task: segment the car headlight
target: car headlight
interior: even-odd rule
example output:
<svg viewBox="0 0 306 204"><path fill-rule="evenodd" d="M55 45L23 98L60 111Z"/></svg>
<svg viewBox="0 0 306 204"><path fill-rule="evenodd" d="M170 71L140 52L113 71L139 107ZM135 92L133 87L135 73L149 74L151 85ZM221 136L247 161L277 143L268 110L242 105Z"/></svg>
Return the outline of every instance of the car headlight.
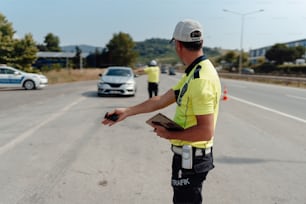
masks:
<svg viewBox="0 0 306 204"><path fill-rule="evenodd" d="M104 83L103 79L102 81L101 79L98 84L101 85L105 84Z"/></svg>
<svg viewBox="0 0 306 204"><path fill-rule="evenodd" d="M126 85L134 85L136 83L132 80L130 80L126 82Z"/></svg>

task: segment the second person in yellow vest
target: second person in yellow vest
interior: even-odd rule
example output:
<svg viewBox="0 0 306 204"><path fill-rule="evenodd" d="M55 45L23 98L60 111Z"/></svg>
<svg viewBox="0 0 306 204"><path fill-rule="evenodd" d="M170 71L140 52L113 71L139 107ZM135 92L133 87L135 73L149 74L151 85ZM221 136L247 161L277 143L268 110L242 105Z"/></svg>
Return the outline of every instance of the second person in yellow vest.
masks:
<svg viewBox="0 0 306 204"><path fill-rule="evenodd" d="M158 94L158 88L159 84L160 70L159 66L157 66L157 62L154 60L152 60L147 67L143 69L144 73L146 73L148 76L148 88L149 98L151 98L154 96L152 95L157 96Z"/></svg>

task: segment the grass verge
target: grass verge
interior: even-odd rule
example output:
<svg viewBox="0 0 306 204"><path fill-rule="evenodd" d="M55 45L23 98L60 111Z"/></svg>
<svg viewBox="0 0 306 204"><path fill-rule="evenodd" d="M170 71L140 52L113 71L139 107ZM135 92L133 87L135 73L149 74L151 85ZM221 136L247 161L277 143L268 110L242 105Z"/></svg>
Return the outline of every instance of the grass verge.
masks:
<svg viewBox="0 0 306 204"><path fill-rule="evenodd" d="M100 72L101 73L103 73L104 69L100 69L96 68L97 69L66 69L54 70L44 73L43 73L48 79L48 83L50 84L54 84L72 82L79 81L94 80L98 80Z"/></svg>

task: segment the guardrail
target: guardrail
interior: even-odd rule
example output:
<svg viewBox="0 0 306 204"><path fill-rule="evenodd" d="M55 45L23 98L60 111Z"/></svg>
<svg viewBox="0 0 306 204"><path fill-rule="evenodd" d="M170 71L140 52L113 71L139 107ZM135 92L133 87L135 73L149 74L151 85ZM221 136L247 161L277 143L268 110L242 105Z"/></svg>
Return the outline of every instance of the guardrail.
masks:
<svg viewBox="0 0 306 204"><path fill-rule="evenodd" d="M299 87L306 88L306 78L298 77L287 77L281 76L261 75L251 75L245 74L225 73L221 73L220 71L219 76L222 78L241 79L241 80L254 81L267 83L280 84L284 85L289 86Z"/></svg>

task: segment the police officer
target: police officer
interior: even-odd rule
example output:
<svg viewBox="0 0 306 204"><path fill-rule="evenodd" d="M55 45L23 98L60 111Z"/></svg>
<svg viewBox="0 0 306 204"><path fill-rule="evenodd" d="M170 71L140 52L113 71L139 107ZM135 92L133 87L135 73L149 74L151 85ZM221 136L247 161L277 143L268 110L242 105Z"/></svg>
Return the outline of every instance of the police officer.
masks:
<svg viewBox="0 0 306 204"><path fill-rule="evenodd" d="M148 75L148 88L149 98L152 98L153 94L156 96L158 95L158 87L159 83L160 69L157 65L157 62L155 60L151 60L148 66L142 70Z"/></svg>
<svg viewBox="0 0 306 204"><path fill-rule="evenodd" d="M171 42L174 43L175 49L178 56L186 67L185 72L180 81L164 94L145 101L137 105L126 108L117 108L108 114L118 116L118 120L103 119L102 124L110 126L130 116L138 114L152 112L168 106L173 103L176 103L176 112L173 120L185 130L179 131L170 131L159 125L153 125L155 134L170 141L173 153L172 166L172 177L171 182L173 189L173 203L178 204L199 204L203 202L202 191L203 184L209 171L214 168L213 159L213 141L219 108L219 103L221 95L221 87L218 75L213 65L205 56L203 52L203 32L202 27L199 22L189 19L178 22L175 28Z"/></svg>

